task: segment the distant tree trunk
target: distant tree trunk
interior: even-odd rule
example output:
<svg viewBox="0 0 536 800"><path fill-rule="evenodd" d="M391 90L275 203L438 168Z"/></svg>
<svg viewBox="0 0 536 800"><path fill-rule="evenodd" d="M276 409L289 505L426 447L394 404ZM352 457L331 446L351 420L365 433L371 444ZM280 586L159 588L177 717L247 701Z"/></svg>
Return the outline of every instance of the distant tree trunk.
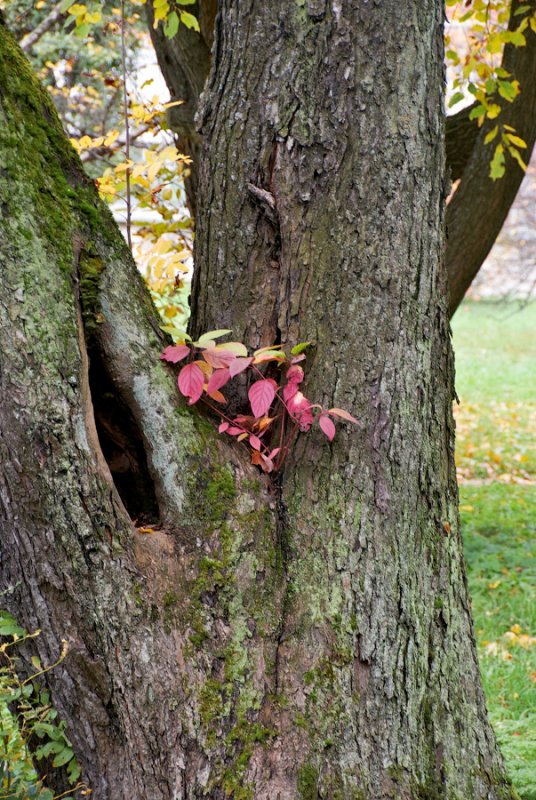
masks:
<svg viewBox="0 0 536 800"><path fill-rule="evenodd" d="M52 107L0 25L1 162L0 439L0 567L6 602L21 621L44 632L35 642L44 661L55 657L62 636L70 641L70 655L48 678L97 800L230 798L245 800L431 798L489 800L512 797L486 716L475 651L460 540L453 452L452 369L442 274L444 170L442 140L442 7L438 1L333 4L318 0L235 3L225 0L217 24L215 47L220 54L204 102L193 329L229 326L250 345L311 340L306 392L313 399L352 410L362 421L358 431L341 428L331 446L318 430L300 438L283 474L271 480L246 462L240 449L217 436L213 422L177 402L173 376L157 359L162 342L152 309L124 244L63 136ZM155 533L142 533L149 523L161 525Z"/></svg>
<svg viewBox="0 0 536 800"><path fill-rule="evenodd" d="M530 160L536 139L536 33L529 27L525 30L526 45L522 47L506 45L502 65L521 85L521 94L513 104L498 97L494 99L503 107L500 116L494 120L487 120L474 138L473 147L463 146L468 140L468 125L477 126L468 119L464 124L462 115L457 115L456 135L451 138L460 142L460 149L464 156L453 171L453 178L460 178L460 184L447 210L447 234L446 263L449 281L449 314L454 314L491 249L513 204L524 175L520 166L506 153L507 169L503 178L493 181L489 176L491 158L499 138L492 144L484 145L485 136L498 124L511 126L528 146L520 153L527 164ZM512 0L510 28L517 28L523 16L536 13L536 0ZM525 11L522 15L515 13L523 7Z"/></svg>

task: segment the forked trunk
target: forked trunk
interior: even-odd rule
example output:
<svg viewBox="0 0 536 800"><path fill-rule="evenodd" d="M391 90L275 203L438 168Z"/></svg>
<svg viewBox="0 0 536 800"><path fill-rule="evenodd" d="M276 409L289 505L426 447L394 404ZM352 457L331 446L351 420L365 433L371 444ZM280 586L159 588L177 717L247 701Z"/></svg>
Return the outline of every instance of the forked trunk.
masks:
<svg viewBox="0 0 536 800"><path fill-rule="evenodd" d="M11 609L28 626L44 629L36 642L44 661L56 656L62 636L70 641L69 657L48 678L97 800L231 798L243 800L435 798L487 800L512 797L486 716L476 658L459 536L453 452L452 365L440 268L443 245L442 10L439 2L333 3L315 0L236 3L223 2L216 30L217 65L204 98L194 330L228 326L251 346L311 340L307 396L354 412L362 422L358 431L341 428L330 446L318 429L299 440L281 475L274 480L247 464L240 450L218 437L212 422L178 403L172 374L157 361L162 342L154 316L124 244L60 132L53 110L4 30L0 26L2 300L0 304L0 491L2 583ZM159 521L161 529L148 535L138 529Z"/></svg>

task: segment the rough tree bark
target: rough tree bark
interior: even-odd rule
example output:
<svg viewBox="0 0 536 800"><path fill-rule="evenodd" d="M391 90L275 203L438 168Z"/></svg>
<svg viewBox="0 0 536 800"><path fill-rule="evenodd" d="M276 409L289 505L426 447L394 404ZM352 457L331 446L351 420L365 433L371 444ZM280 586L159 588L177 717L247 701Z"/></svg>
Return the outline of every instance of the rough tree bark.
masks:
<svg viewBox="0 0 536 800"><path fill-rule="evenodd" d="M442 94L442 6L436 1L337 4L321 0L224 2L216 28L216 59L202 111L203 165L200 181L194 329L228 325L251 346L311 339L308 395L353 410L363 423L358 432L341 429L332 446L317 431L300 439L283 475L272 481L246 462L240 450L217 436L213 423L178 402L172 374L157 360L162 341L152 308L121 238L64 137L50 102L33 79L20 53L0 24L0 186L2 295L0 301L0 570L10 609L26 626L43 628L36 644L45 662L56 656L62 636L71 643L68 658L49 676L55 702L65 719L96 800L196 798L273 800L425 798L490 800L513 798L485 712L464 575L453 456L452 367L442 273L444 177ZM159 521L159 531L145 536L135 524Z"/></svg>

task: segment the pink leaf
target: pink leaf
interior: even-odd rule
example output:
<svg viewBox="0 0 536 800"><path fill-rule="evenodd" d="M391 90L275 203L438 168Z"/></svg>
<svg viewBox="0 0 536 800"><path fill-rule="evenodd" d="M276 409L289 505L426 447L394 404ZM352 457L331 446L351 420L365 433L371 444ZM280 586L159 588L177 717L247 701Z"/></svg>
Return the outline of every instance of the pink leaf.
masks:
<svg viewBox="0 0 536 800"><path fill-rule="evenodd" d="M330 418L326 415L321 415L319 418L319 423L320 427L331 442L335 436L336 430L335 426Z"/></svg>
<svg viewBox="0 0 536 800"><path fill-rule="evenodd" d="M170 345L164 350L160 356L161 359L172 363L177 363L183 359L191 352L189 347L184 344L180 345Z"/></svg>
<svg viewBox="0 0 536 800"><path fill-rule="evenodd" d="M226 432L230 425L228 422L224 421L219 425L218 430L219 433L223 433Z"/></svg>
<svg viewBox="0 0 536 800"><path fill-rule="evenodd" d="M261 454L262 462L261 467L263 471L268 473L272 471L274 466L272 460L268 457L264 456L266 455Z"/></svg>
<svg viewBox="0 0 536 800"><path fill-rule="evenodd" d="M257 419L265 415L269 409L274 399L277 385L273 379L264 379L255 382L249 389L248 395L253 413Z"/></svg>
<svg viewBox="0 0 536 800"><path fill-rule="evenodd" d="M298 422L301 431L306 431L310 429L314 419L312 411L313 407L308 399L299 391L291 397L287 404L288 410L292 418Z"/></svg>
<svg viewBox="0 0 536 800"><path fill-rule="evenodd" d="M298 392L298 383L288 383L283 389L283 396L284 400L288 403Z"/></svg>
<svg viewBox="0 0 536 800"><path fill-rule="evenodd" d="M234 435L233 436L242 434L244 432L243 428L241 428L234 426L232 426L228 428L226 432L230 435Z"/></svg>
<svg viewBox="0 0 536 800"><path fill-rule="evenodd" d="M356 424L360 424L359 421L348 412L342 409L338 408L329 409L327 413L333 416L339 417L348 421L352 422Z"/></svg>
<svg viewBox="0 0 536 800"><path fill-rule="evenodd" d="M207 388L207 392L209 395L213 392L218 390L226 384L230 379L229 368L223 369L218 369L214 371L209 380Z"/></svg>
<svg viewBox="0 0 536 800"><path fill-rule="evenodd" d="M245 370L252 362L254 358L237 358L229 365L229 372L231 377L233 377Z"/></svg>
<svg viewBox="0 0 536 800"><path fill-rule="evenodd" d="M274 459L276 455L280 452L281 448L279 447L277 447L270 452L269 457L272 461Z"/></svg>
<svg viewBox="0 0 536 800"><path fill-rule="evenodd" d="M215 369L227 368L237 357L235 354L229 351L221 350L217 350L214 348L208 348L203 350L202 355L206 362Z"/></svg>
<svg viewBox="0 0 536 800"><path fill-rule="evenodd" d="M304 378L304 373L302 368L298 366L294 365L287 370L286 376L288 383L293 383L298 384L302 382Z"/></svg>
<svg viewBox="0 0 536 800"><path fill-rule="evenodd" d="M202 370L196 364L192 363L183 367L179 373L178 378L178 385L179 389L184 396L189 398L189 405L196 403L203 393L204 377Z"/></svg>
<svg viewBox="0 0 536 800"><path fill-rule="evenodd" d="M253 434L252 433L249 437L249 441L252 447L256 450L260 451L262 446L261 442L259 438Z"/></svg>
<svg viewBox="0 0 536 800"><path fill-rule="evenodd" d="M301 354L297 356L296 356L291 359L291 362L292 364L296 364L302 361L306 358L305 354Z"/></svg>
<svg viewBox="0 0 536 800"><path fill-rule="evenodd" d="M268 473L273 471L273 463L271 459L263 454L257 451L253 451L251 457L251 463L255 464L260 466L263 471Z"/></svg>

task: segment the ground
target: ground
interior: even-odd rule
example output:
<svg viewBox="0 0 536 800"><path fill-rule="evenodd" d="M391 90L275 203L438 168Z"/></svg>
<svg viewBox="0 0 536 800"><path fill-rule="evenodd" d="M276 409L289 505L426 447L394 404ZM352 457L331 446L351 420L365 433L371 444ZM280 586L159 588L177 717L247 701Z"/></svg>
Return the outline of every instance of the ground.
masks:
<svg viewBox="0 0 536 800"><path fill-rule="evenodd" d="M513 303L465 302L453 320L458 394L461 402L457 410L457 456L462 524L476 634L489 712L502 748L513 783L523 800L536 800L536 421L536 303L523 307Z"/></svg>

